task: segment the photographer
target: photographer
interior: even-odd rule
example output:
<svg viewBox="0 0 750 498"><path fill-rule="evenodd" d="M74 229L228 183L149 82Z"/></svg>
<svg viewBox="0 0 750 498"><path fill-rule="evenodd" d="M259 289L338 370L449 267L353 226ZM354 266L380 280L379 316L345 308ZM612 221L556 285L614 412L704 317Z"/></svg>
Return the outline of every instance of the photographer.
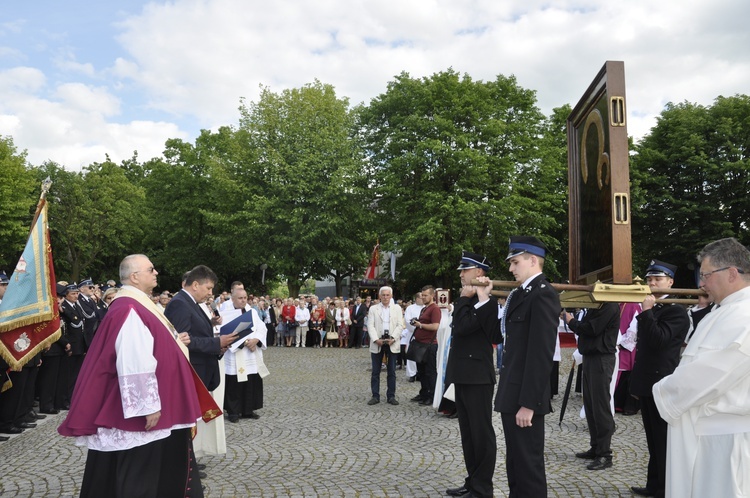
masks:
<svg viewBox="0 0 750 498"><path fill-rule="evenodd" d="M387 402L392 405L399 405L395 397L396 383L395 365L399 349L400 337L405 326L402 309L392 299L392 288L385 286L379 290L380 303L371 307L367 317L367 328L370 341L370 349L372 364L372 373L371 382L372 398L368 401L368 405L374 405L380 402L380 374L383 356L387 355Z"/></svg>
<svg viewBox="0 0 750 498"><path fill-rule="evenodd" d="M432 405L437 377L436 365L437 357L437 333L441 318L441 311L434 301L435 290L433 286L427 285L422 288L421 294L424 307L421 311L419 318L412 323L415 327L413 341L430 345L422 362L417 364L418 377L421 383L421 388L418 395L411 400L423 405Z"/></svg>

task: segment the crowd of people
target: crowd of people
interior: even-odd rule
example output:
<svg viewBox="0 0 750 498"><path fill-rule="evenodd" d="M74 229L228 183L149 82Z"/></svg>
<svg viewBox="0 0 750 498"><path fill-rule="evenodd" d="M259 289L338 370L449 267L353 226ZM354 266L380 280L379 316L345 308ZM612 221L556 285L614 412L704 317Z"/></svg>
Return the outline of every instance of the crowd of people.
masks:
<svg viewBox="0 0 750 498"><path fill-rule="evenodd" d="M386 403L397 406L395 370L405 368L410 380L420 379L420 392L410 401L449 408L443 412L458 419L466 472L465 482L445 492L451 496L493 496L493 476L497 451L491 411L500 412L505 446L505 464L511 496L547 496L544 456L544 416L551 412L558 331L565 328L577 334L577 361L581 361L584 410L589 432L589 448L574 455L588 461L586 469L599 472L613 466L614 413L641 414L649 455L645 485L630 488L641 496L710 496L746 496L747 487L738 458L750 447L747 396L750 385L750 330L746 318L750 287L750 251L732 238L709 243L700 254L700 286L707 294L692 309L668 300L678 267L654 258L645 270L651 293L640 303L606 303L572 313L561 309L558 295L542 272L549 250L536 237L512 237L506 262L519 285L504 300L491 298L490 264L483 255L464 251L460 261L461 293L449 310L435 305L436 290L428 284L409 301L394 301L391 287L380 287L377 298L322 298L311 295L283 299L249 295L240 281L215 297L216 274L202 264L185 273L180 291L155 293L157 271L145 255L128 255L120 266L120 287L111 281L99 287L89 278L79 283L57 282L58 301L63 333L59 340L17 372L8 372L14 387L0 394L0 434L16 434L32 428L41 417L70 410L58 432L89 448L81 496L140 493L145 489L176 490L189 496L202 496L203 467L198 462L205 441L189 437L193 426L216 447L223 436L219 405L230 423L261 417L256 411L263 407L263 378L269 374L262 356L267 347L326 348L368 348L372 362L370 406L380 403L380 371L387 368ZM7 289L8 277L0 271L0 300Z"/></svg>

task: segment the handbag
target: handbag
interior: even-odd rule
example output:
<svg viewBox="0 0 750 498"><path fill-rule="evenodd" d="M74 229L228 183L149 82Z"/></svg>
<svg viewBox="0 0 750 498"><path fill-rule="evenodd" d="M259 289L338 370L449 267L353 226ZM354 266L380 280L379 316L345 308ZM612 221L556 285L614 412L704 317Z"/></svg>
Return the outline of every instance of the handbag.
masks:
<svg viewBox="0 0 750 498"><path fill-rule="evenodd" d="M347 326L351 326L352 324L352 322L350 318L348 316L345 320L345 322Z"/></svg>
<svg viewBox="0 0 750 498"><path fill-rule="evenodd" d="M339 338L339 334L335 331L333 325L330 330L326 333L326 337L325 335L326 340L338 340Z"/></svg>
<svg viewBox="0 0 750 498"><path fill-rule="evenodd" d="M417 342L413 336L407 348L406 356L407 360L411 360L418 364L424 363L426 354L429 348L430 348L430 344Z"/></svg>

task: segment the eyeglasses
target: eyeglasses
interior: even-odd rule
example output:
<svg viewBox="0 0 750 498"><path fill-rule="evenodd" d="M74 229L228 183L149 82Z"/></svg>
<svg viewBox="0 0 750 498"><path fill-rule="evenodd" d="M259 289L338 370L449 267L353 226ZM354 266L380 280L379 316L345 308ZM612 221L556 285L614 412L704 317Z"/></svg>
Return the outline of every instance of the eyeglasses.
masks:
<svg viewBox="0 0 750 498"><path fill-rule="evenodd" d="M727 270L734 267L729 266L725 267L708 272L704 273L699 273L699 276L701 280L706 281L712 274L723 271ZM740 268L736 268L737 272L741 274L742 274L746 273Z"/></svg>
<svg viewBox="0 0 750 498"><path fill-rule="evenodd" d="M155 267L152 266L152 267L142 270L140 270L132 272L132 274L135 274L141 272L146 272L153 273L156 271Z"/></svg>

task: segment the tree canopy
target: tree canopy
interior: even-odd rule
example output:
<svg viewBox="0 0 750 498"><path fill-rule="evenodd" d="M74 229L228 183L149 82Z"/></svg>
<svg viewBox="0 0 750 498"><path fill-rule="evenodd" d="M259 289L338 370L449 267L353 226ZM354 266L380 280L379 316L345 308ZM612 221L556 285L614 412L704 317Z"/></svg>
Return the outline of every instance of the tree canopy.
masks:
<svg viewBox="0 0 750 498"><path fill-rule="evenodd" d="M142 162L137 155L117 165L108 158L74 173L53 162L31 166L9 137L0 137L0 268L10 271L24 246L42 178L51 176L50 224L58 277L70 280L115 278L120 259L128 253L147 253L160 271L161 288L178 289L182 274L197 264L207 264L220 276L219 288L241 279L250 292L261 292L285 280L292 295L309 279L333 278L340 295L343 278L361 276L377 240L384 250L398 253L396 289L407 295L428 283L449 289L458 285L457 261L462 249L485 253L494 264L493 277L509 278L504 263L509 235L537 235L551 248L544 273L562 281L567 275L567 148L565 128L570 106L561 106L546 117L538 108L534 91L521 87L512 75L481 82L451 69L421 78L399 73L373 101L353 107L330 86L319 81L277 93L263 86L256 102L240 101L238 123L204 131L191 143L177 138L166 141L163 157ZM691 103L667 104L652 131L631 149L631 186L635 274L653 257L686 266L705 243L730 235L749 245L750 185L750 96L718 97L710 107ZM263 264L268 286L261 283Z"/></svg>
<svg viewBox="0 0 750 498"><path fill-rule="evenodd" d="M739 95L732 97L718 97L712 106L703 106L687 102L667 105L650 133L636 147L631 162L634 264L635 274L649 259L657 258L683 266L694 261L694 255L708 242L731 235L747 246L750 242L750 234L747 223L750 212L750 200L746 194L750 189L750 96Z"/></svg>
<svg viewBox="0 0 750 498"><path fill-rule="evenodd" d="M485 253L498 267L507 253L507 237L517 234L540 235L555 249L561 244L545 233L559 222L565 206L565 187L553 181L566 166L553 150L560 137L543 139L543 133L564 133L564 129L549 125L537 107L534 91L521 88L513 77L498 76L494 81L484 82L448 70L417 80L404 72L388 85L387 91L374 99L361 113L362 130L372 173L378 218L377 227L385 246L396 247L403 255L399 271L405 281L417 283L433 282L442 287L452 287L457 281L456 265L462 249ZM551 274L557 277L556 267L550 264Z"/></svg>

